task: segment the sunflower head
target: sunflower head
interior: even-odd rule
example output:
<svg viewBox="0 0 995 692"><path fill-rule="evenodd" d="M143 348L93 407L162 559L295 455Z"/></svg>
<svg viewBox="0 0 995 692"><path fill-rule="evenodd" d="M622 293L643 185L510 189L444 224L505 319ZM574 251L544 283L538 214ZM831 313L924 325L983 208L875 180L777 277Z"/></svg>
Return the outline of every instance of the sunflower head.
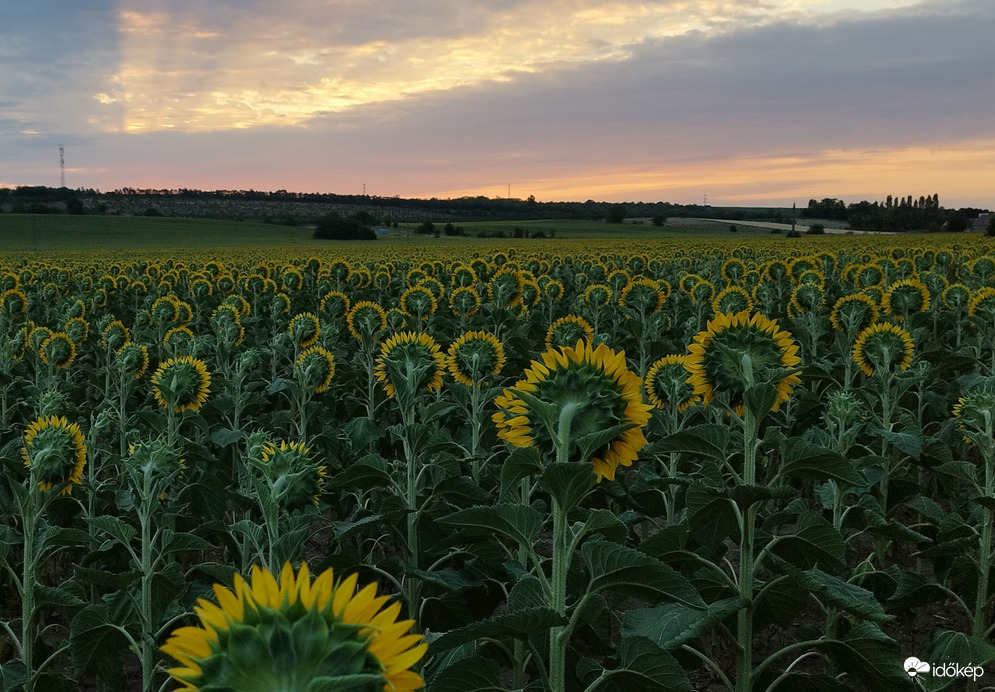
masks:
<svg viewBox="0 0 995 692"><path fill-rule="evenodd" d="M77 423L69 423L65 417L52 415L42 417L32 422L25 431L21 454L25 464L29 468L32 480L43 493L57 488L64 494L69 494L73 485L79 485L82 480L82 472L86 462L86 449L84 437Z"/></svg>
<svg viewBox="0 0 995 692"><path fill-rule="evenodd" d="M749 292L745 289L738 285L730 285L720 291L715 297L712 302L712 306L713 312L717 314L724 313L737 313L743 311L751 311L753 307L751 298Z"/></svg>
<svg viewBox="0 0 995 692"><path fill-rule="evenodd" d="M594 334L591 325L582 317L575 315L567 315L558 319L548 328L545 341L547 349L552 349L571 346L580 340L589 342L593 341Z"/></svg>
<svg viewBox="0 0 995 692"><path fill-rule="evenodd" d="M646 375L645 382L645 387L647 398L651 404L658 409L664 409L668 406L676 406L678 413L700 401L700 396L694 393L694 387L687 382L687 372L684 365L688 356L672 354L661 358L651 365Z"/></svg>
<svg viewBox="0 0 995 692"><path fill-rule="evenodd" d="M67 334L77 346L87 339L89 332L89 323L82 317L74 317L67 320L63 328L63 332Z"/></svg>
<svg viewBox="0 0 995 692"><path fill-rule="evenodd" d="M319 304L319 309L324 313L332 317L340 317L347 314L350 310L350 300L345 294L339 291L330 291L323 296Z"/></svg>
<svg viewBox="0 0 995 692"><path fill-rule="evenodd" d="M995 424L995 378L989 378L983 385L974 387L967 393L959 399L952 412L958 420L959 427L974 434L980 434L991 437Z"/></svg>
<svg viewBox="0 0 995 692"><path fill-rule="evenodd" d="M778 393L771 410L777 410L781 404L789 398L793 385L801 382L795 370L799 364L798 347L789 333L781 330L776 322L759 313L751 315L745 311L738 313L723 313L709 321L706 329L695 336L684 365L689 374L688 381L707 406L717 394L725 394L736 413L743 415L745 391L756 384L769 383L775 386Z"/></svg>
<svg viewBox="0 0 995 692"><path fill-rule="evenodd" d="M128 449L129 457L129 466L142 475L148 475L156 481L161 481L167 483L177 477L185 467L185 463L175 448L170 445L163 439L155 439L148 441L131 444ZM160 489L165 490L160 482Z"/></svg>
<svg viewBox="0 0 995 692"><path fill-rule="evenodd" d="M437 307L437 301L431 290L425 286L420 284L409 288L401 295L400 302L400 309L404 314L418 319L425 320L434 313Z"/></svg>
<svg viewBox="0 0 995 692"><path fill-rule="evenodd" d="M74 361L76 354L75 342L64 332L57 332L48 337L40 346L38 353L42 361L55 370L66 368Z"/></svg>
<svg viewBox="0 0 995 692"><path fill-rule="evenodd" d="M312 459L310 449L302 443L282 441L279 446L273 443L263 444L258 451L258 457L252 459L254 466L260 473L265 484L280 507L287 511L294 511L317 505L322 482L325 476L325 468Z"/></svg>
<svg viewBox="0 0 995 692"><path fill-rule="evenodd" d="M904 371L910 367L914 354L914 343L910 333L901 327L890 323L878 322L861 331L858 335L853 348L853 360L867 376L872 376L876 374L883 375L899 370Z"/></svg>
<svg viewBox="0 0 995 692"><path fill-rule="evenodd" d="M318 318L312 313L300 313L292 318L288 327L288 331L297 346L302 349L306 349L315 344L316 344L321 334L321 327Z"/></svg>
<svg viewBox="0 0 995 692"><path fill-rule="evenodd" d="M642 314L655 312L661 309L666 298L663 291L657 282L644 278L639 278L629 282L622 290L619 299L619 305L631 308Z"/></svg>
<svg viewBox="0 0 995 692"><path fill-rule="evenodd" d="M182 355L193 355L195 348L195 336L188 326L179 326L167 330L163 337L163 345L173 356Z"/></svg>
<svg viewBox="0 0 995 692"><path fill-rule="evenodd" d="M347 326L351 335L362 343L371 343L379 332L386 328L386 313L380 305L371 301L361 301L352 306L347 315Z"/></svg>
<svg viewBox="0 0 995 692"><path fill-rule="evenodd" d="M605 306L611 301L612 295L612 290L609 285L601 283L588 285L583 294L583 300L584 304L592 307L599 308Z"/></svg>
<svg viewBox="0 0 995 692"><path fill-rule="evenodd" d="M486 378L498 375L506 360L503 345L493 334L481 331L465 332L449 347L447 361L448 367L455 380L468 386L485 383Z"/></svg>
<svg viewBox="0 0 995 692"><path fill-rule="evenodd" d="M382 344L379 357L376 362L375 375L390 398L396 398L399 391L404 392L405 396L413 397L423 388L433 391L441 388L443 373L445 369L445 358L435 340L431 336L408 331L396 334Z"/></svg>
<svg viewBox="0 0 995 692"><path fill-rule="evenodd" d="M473 286L460 286L451 292L449 299L449 305L454 314L464 319L473 315L479 310L481 302L480 296Z"/></svg>
<svg viewBox="0 0 995 692"><path fill-rule="evenodd" d="M238 690L242 692L271 692L275 690L353 690L357 692L411 692L424 686L420 676L409 669L421 659L427 648L420 635L408 634L414 621L397 619L402 604L395 602L386 607L387 596L377 596L375 583L356 591L356 574L337 581L331 568L312 580L305 563L296 575L288 562L277 578L265 568L253 567L250 582L235 574L233 590L217 584L213 587L217 604L201 598L194 610L200 625L177 628L161 649L180 664L167 672L187 690Z"/></svg>
<svg viewBox="0 0 995 692"><path fill-rule="evenodd" d="M986 286L979 289L973 294L968 307L968 314L973 317L978 318L989 323L995 323L995 287Z"/></svg>
<svg viewBox="0 0 995 692"><path fill-rule="evenodd" d="M857 333L876 321L879 313L876 302L869 295L858 293L841 297L836 301L830 314L830 322L836 331L845 332L852 335Z"/></svg>
<svg viewBox="0 0 995 692"><path fill-rule="evenodd" d="M206 401L210 392L211 376L202 360L188 356L178 356L161 363L151 378L154 396L159 405L178 413L188 410L198 411Z"/></svg>
<svg viewBox="0 0 995 692"><path fill-rule="evenodd" d="M882 299L882 307L883 311L892 315L897 321L902 322L907 315L917 312L925 312L930 307L930 293L927 287L915 277L894 282L885 292Z"/></svg>
<svg viewBox="0 0 995 692"><path fill-rule="evenodd" d="M330 385L335 369L334 356L321 346L313 346L300 354L295 364L295 375L299 382L307 389L316 393L320 393L326 391Z"/></svg>
<svg viewBox="0 0 995 692"><path fill-rule="evenodd" d="M587 341L578 341L575 346L548 350L524 372L526 377L494 399L498 410L492 418L502 439L516 447L535 447L547 458L591 463L598 480L605 478L613 481L617 466L630 466L646 442L642 429L650 418L650 406L642 402L640 378L627 369L624 352L616 353L603 344L595 348Z"/></svg>
<svg viewBox="0 0 995 692"><path fill-rule="evenodd" d="M145 373L149 364L149 359L148 350L146 346L132 342L127 344L118 351L115 356L115 361L121 373L134 379L141 378Z"/></svg>

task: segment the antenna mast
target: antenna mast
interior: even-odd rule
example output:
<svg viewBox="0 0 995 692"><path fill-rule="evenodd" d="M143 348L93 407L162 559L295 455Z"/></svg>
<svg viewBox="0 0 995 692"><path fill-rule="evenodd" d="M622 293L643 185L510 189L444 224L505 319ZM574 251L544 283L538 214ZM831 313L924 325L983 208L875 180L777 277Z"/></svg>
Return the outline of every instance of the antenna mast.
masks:
<svg viewBox="0 0 995 692"><path fill-rule="evenodd" d="M64 146L60 143L59 147L60 159L60 187L64 188L66 187L65 178L65 169L64 150Z"/></svg>

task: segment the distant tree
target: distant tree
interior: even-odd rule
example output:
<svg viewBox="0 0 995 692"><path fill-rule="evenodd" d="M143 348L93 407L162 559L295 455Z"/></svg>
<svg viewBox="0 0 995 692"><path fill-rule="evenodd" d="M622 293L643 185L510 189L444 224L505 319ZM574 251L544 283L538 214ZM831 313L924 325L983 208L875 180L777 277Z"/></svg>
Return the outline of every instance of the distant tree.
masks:
<svg viewBox="0 0 995 692"><path fill-rule="evenodd" d="M316 225L313 237L317 239L340 240L376 240L376 235L374 230L355 217L344 217L334 212L319 220Z"/></svg>
<svg viewBox="0 0 995 692"><path fill-rule="evenodd" d="M738 227L734 224L730 224L728 230L730 232L738 232Z"/></svg>
<svg viewBox="0 0 995 692"><path fill-rule="evenodd" d="M945 229L948 232L954 233L963 232L967 229L968 223L966 218L961 212L952 212L947 218Z"/></svg>
<svg viewBox="0 0 995 692"><path fill-rule="evenodd" d="M434 235L438 232L433 222L427 221L423 221L416 229L415 233L422 235Z"/></svg>
<svg viewBox="0 0 995 692"><path fill-rule="evenodd" d="M985 232L986 236L995 237L995 213L991 213L993 214L989 214L989 221Z"/></svg>
<svg viewBox="0 0 995 692"><path fill-rule="evenodd" d="M656 214L651 217L651 223L656 227L660 227L664 226L667 220L667 217L661 214Z"/></svg>
<svg viewBox="0 0 995 692"><path fill-rule="evenodd" d="M606 223L619 224L623 222L627 216L627 211L625 205L617 203L609 204L606 216Z"/></svg>
<svg viewBox="0 0 995 692"><path fill-rule="evenodd" d="M824 224L818 223L811 224L806 232L807 234L816 235L821 235L825 234L825 228Z"/></svg>
<svg viewBox="0 0 995 692"><path fill-rule="evenodd" d="M524 238L525 234L524 230L520 227L515 227L513 234L514 239L515 238Z"/></svg>

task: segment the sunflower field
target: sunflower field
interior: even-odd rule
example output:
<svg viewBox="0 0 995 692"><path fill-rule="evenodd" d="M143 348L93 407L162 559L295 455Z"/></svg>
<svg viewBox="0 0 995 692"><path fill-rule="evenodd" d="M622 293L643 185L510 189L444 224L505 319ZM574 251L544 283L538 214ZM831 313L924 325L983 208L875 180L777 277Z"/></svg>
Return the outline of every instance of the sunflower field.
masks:
<svg viewBox="0 0 995 692"><path fill-rule="evenodd" d="M343 249L164 252L145 259L111 252L0 258L0 691L116 690L534 692L976 689L995 685L993 526L995 507L995 251L984 238L866 237L787 241L591 241L401 249ZM958 665L959 676L929 674L917 660Z"/></svg>

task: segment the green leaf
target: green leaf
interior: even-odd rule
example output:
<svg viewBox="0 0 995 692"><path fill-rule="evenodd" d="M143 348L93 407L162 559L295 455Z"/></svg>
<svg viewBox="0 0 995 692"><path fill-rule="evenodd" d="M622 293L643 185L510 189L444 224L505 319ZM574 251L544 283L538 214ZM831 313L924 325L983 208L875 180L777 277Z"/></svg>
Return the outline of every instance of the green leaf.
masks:
<svg viewBox="0 0 995 692"><path fill-rule="evenodd" d="M163 530L163 540L162 554L169 554L183 552L187 552L208 551L213 550L216 546L202 538L191 533L181 532L174 532L170 530Z"/></svg>
<svg viewBox="0 0 995 692"><path fill-rule="evenodd" d="M679 663L673 656L648 639L641 637L624 638L619 647L620 661L618 668L607 672L615 684L620 686L628 692L691 692L691 684Z"/></svg>
<svg viewBox="0 0 995 692"><path fill-rule="evenodd" d="M20 659L16 659L0 664L0 692L11 692L21 689L21 686L26 682L28 677L26 669L23 663Z"/></svg>
<svg viewBox="0 0 995 692"><path fill-rule="evenodd" d="M664 650L671 651L699 637L749 604L745 599L735 597L714 602L707 605L707 612L678 603L668 603L649 608L644 608L627 611L623 617L622 632L623 638L634 637L643 637L651 640Z"/></svg>
<svg viewBox="0 0 995 692"><path fill-rule="evenodd" d="M575 535L584 535L597 533L602 535L609 540L618 543L625 543L627 529L624 523L611 511L604 509L596 509L591 511L583 525L575 528Z"/></svg>
<svg viewBox="0 0 995 692"><path fill-rule="evenodd" d="M812 646L825 652L830 658L835 663L853 679L870 689L881 690L898 690L913 689L910 680L900 664L904 659L900 645L871 622L862 622L853 627L846 635L839 639L826 639L815 642Z"/></svg>
<svg viewBox="0 0 995 692"><path fill-rule="evenodd" d="M781 473L788 477L801 478L822 481L832 479L844 488L859 487L866 484L864 477L857 471L849 460L832 450L810 443L800 437L791 437L785 439L781 447L782 462Z"/></svg>
<svg viewBox="0 0 995 692"><path fill-rule="evenodd" d="M946 478L970 483L974 482L977 474L977 469L975 465L966 461L952 461L941 465L935 469L935 473Z"/></svg>
<svg viewBox="0 0 995 692"><path fill-rule="evenodd" d="M796 523L795 533L777 536L769 546L770 552L798 567L804 568L819 565L833 568L842 562L845 550L845 546L842 536L829 522L813 511L806 511L800 515Z"/></svg>
<svg viewBox="0 0 995 692"><path fill-rule="evenodd" d="M590 568L591 579L587 592L594 593L606 590L615 593L642 598L651 602L675 601L704 612L708 607L693 586L681 575L662 562L628 547L605 541L589 541L582 546L581 550Z"/></svg>
<svg viewBox="0 0 995 692"><path fill-rule="evenodd" d="M367 447L381 437L382 431L375 421L367 417L358 417L350 420L341 426L341 430L348 438L351 448L358 451Z"/></svg>
<svg viewBox="0 0 995 692"><path fill-rule="evenodd" d="M332 522L333 535L336 541L350 540L358 534L360 534L372 528L377 529L382 519L382 515L377 514L363 517L355 521L350 521Z"/></svg>
<svg viewBox="0 0 995 692"><path fill-rule="evenodd" d="M873 593L861 587L824 572L816 567L797 573L796 578L801 587L808 590L825 604L845 611L859 618L876 622L881 622L893 619L883 609Z"/></svg>
<svg viewBox="0 0 995 692"><path fill-rule="evenodd" d="M955 682L974 679L972 678L940 676L935 674L936 667L947 663L962 666L980 667L982 677L984 673L984 667L995 659L995 647L983 639L955 631L942 630L931 632L924 655L919 656L921 660L930 662L933 667L933 674L922 677L923 687L931 692L936 692L948 688Z"/></svg>
<svg viewBox="0 0 995 692"><path fill-rule="evenodd" d="M593 466L586 462L554 462L546 467L539 479L539 483L558 503L561 508L568 510L580 504L583 499L594 487L596 483L596 479Z"/></svg>
<svg viewBox="0 0 995 692"><path fill-rule="evenodd" d="M530 608L547 607L549 601L538 578L528 573L516 582L509 593L507 601L508 607L511 611L525 610Z"/></svg>
<svg viewBox="0 0 995 692"><path fill-rule="evenodd" d="M922 435L916 433L893 431L888 431L878 428L875 432L902 453L918 460L922 450Z"/></svg>
<svg viewBox="0 0 995 692"><path fill-rule="evenodd" d="M123 689L124 677L119 651L127 646L127 641L111 620L106 605L88 605L73 617L70 623L70 633L69 642L75 674L77 678L87 673L95 673L109 682L112 688Z"/></svg>
<svg viewBox="0 0 995 692"><path fill-rule="evenodd" d="M226 447L237 443L245 438L245 433L241 430L236 430L228 428L221 428L216 430L211 434L210 438L213 443L221 447Z"/></svg>
<svg viewBox="0 0 995 692"><path fill-rule="evenodd" d="M520 488L519 482L524 478L541 474L543 469L540 457L537 449L533 447L516 448L510 453L501 466L501 498L517 495Z"/></svg>
<svg viewBox="0 0 995 692"><path fill-rule="evenodd" d="M65 587L52 587L41 584L35 584L35 607L38 608L45 606L53 606L61 610L81 608L88 604L85 600Z"/></svg>
<svg viewBox="0 0 995 692"><path fill-rule="evenodd" d="M749 409L757 421L761 420L769 414L777 398L778 394L776 387L771 384L759 384L744 391L744 403L747 409Z"/></svg>
<svg viewBox="0 0 995 692"><path fill-rule="evenodd" d="M893 611L902 612L910 612L918 608L931 603L944 603L950 595L938 583L929 580L919 574L905 571L898 576L896 587L887 602Z"/></svg>
<svg viewBox="0 0 995 692"><path fill-rule="evenodd" d="M455 512L439 520L442 524L478 530L487 533L498 533L517 542L520 546L531 546L543 523L543 517L536 509L516 504L505 503L487 507L473 507Z"/></svg>
<svg viewBox="0 0 995 692"><path fill-rule="evenodd" d="M111 536L123 545L130 545L137 535L136 529L117 516L109 515L102 515L100 516L92 516L85 519L88 525Z"/></svg>
<svg viewBox="0 0 995 692"><path fill-rule="evenodd" d="M264 391L267 396L293 388L295 384L293 381L280 377L276 377L267 385Z"/></svg>
<svg viewBox="0 0 995 692"><path fill-rule="evenodd" d="M651 446L654 453L679 452L702 456L724 463L728 455L726 450L729 442L730 434L728 427L714 424L706 424L697 426L669 435Z"/></svg>
<svg viewBox="0 0 995 692"><path fill-rule="evenodd" d="M500 681L500 670L496 661L478 656L474 656L469 658L458 660L442 670L429 680L427 686L427 692L506 692Z"/></svg>
<svg viewBox="0 0 995 692"><path fill-rule="evenodd" d="M476 641L481 638L514 638L526 640L531 637L542 638L551 628L567 624L568 619L558 614L553 609L546 607L534 607L514 611L509 613L478 621L457 629L449 631L430 643L429 656Z"/></svg>
<svg viewBox="0 0 995 692"><path fill-rule="evenodd" d="M795 692L800 689L809 692L852 692L853 687L828 675L813 675L793 672L786 675L779 677L776 684L773 688L769 688L769 692Z"/></svg>
<svg viewBox="0 0 995 692"><path fill-rule="evenodd" d="M346 468L332 475L326 482L326 487L330 489L345 487L356 487L362 490L368 490L380 487L388 487L391 483L391 477L388 471L388 464L381 456L373 454L365 456Z"/></svg>
<svg viewBox="0 0 995 692"><path fill-rule="evenodd" d="M727 537L738 536L739 530L734 507L730 500L703 485L696 484L687 489L686 500L688 515L688 527L694 535L698 542L707 547L720 546Z"/></svg>
<svg viewBox="0 0 995 692"><path fill-rule="evenodd" d="M343 675L315 677L309 680L304 692L364 692L375 689L384 682L382 674L364 673Z"/></svg>

